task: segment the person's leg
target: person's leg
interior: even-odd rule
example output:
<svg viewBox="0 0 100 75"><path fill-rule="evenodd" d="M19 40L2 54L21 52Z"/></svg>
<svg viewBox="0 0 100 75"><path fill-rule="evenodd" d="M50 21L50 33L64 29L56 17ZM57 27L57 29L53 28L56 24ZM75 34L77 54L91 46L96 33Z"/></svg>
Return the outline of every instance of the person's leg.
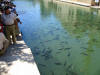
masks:
<svg viewBox="0 0 100 75"><path fill-rule="evenodd" d="M7 49L9 45L9 41L7 40L5 40L3 44L5 52L6 50Z"/></svg>
<svg viewBox="0 0 100 75"><path fill-rule="evenodd" d="M10 27L6 26L5 29L5 33L6 37L9 41L10 45L11 43L10 32Z"/></svg>
<svg viewBox="0 0 100 75"><path fill-rule="evenodd" d="M17 24L15 27L16 36L19 36L20 32L19 30L18 23Z"/></svg>
<svg viewBox="0 0 100 75"><path fill-rule="evenodd" d="M13 25L11 29L12 39L14 44L16 44L16 34L15 29L15 25Z"/></svg>
<svg viewBox="0 0 100 75"><path fill-rule="evenodd" d="M5 52L4 48L3 50L2 48L0 51L0 56L2 56Z"/></svg>

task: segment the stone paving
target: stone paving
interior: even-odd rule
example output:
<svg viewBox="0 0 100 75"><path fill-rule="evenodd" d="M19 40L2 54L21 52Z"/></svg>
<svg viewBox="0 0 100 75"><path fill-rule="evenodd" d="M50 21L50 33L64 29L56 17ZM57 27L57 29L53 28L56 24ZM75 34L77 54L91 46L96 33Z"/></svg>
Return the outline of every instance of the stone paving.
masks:
<svg viewBox="0 0 100 75"><path fill-rule="evenodd" d="M40 75L39 71L35 62L31 51L29 47L28 49L28 47L24 42L24 41L20 39L22 38L20 38L16 45L12 45L9 47L4 55L0 57L0 75Z"/></svg>

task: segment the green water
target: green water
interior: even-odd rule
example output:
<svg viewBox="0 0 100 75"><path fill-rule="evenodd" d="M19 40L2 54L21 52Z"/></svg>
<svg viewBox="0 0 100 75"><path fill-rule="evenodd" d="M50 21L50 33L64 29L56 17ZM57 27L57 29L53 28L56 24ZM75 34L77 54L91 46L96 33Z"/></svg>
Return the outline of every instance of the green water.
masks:
<svg viewBox="0 0 100 75"><path fill-rule="evenodd" d="M71 4L56 2L53 0L32 0L34 1L28 0L16 0L15 3L17 6L17 10L19 14L20 19L22 20L23 24L19 26L21 31L23 34L23 38L28 46L31 48L40 72L41 74L42 75L100 75L100 30L100 11L98 10Z"/></svg>

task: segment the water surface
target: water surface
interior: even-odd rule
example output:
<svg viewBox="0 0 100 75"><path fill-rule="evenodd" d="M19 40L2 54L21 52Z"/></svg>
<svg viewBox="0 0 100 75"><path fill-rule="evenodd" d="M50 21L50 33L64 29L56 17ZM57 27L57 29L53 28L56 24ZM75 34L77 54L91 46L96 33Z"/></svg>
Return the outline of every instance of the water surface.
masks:
<svg viewBox="0 0 100 75"><path fill-rule="evenodd" d="M20 19L22 20L23 24L19 26L21 31L23 34L23 38L28 46L31 48L37 64L40 71L41 75L100 75L100 30L100 11L98 10L71 4L64 3L58 2L53 1L55 0L16 0L15 3L17 6L17 10L19 14Z"/></svg>

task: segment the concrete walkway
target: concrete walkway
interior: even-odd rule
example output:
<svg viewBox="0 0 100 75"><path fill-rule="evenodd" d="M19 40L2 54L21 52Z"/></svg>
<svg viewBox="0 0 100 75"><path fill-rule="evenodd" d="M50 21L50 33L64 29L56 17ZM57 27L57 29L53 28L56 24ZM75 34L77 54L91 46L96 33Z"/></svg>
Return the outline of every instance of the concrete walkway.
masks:
<svg viewBox="0 0 100 75"><path fill-rule="evenodd" d="M20 39L22 38L20 38L16 45L11 45L8 49L6 53L2 56L0 58L0 75L40 75L39 71L35 62L31 51L30 48L28 48L26 44L25 44L23 40Z"/></svg>
<svg viewBox="0 0 100 75"><path fill-rule="evenodd" d="M62 0L60 1L65 2L75 4L85 6L90 7L88 6L92 6L90 4L86 3L78 2L74 1Z"/></svg>
<svg viewBox="0 0 100 75"><path fill-rule="evenodd" d="M100 9L100 6L91 6L91 4L79 2L66 0L60 0L61 2L65 2L73 4L77 4L77 5L89 7L93 8Z"/></svg>

